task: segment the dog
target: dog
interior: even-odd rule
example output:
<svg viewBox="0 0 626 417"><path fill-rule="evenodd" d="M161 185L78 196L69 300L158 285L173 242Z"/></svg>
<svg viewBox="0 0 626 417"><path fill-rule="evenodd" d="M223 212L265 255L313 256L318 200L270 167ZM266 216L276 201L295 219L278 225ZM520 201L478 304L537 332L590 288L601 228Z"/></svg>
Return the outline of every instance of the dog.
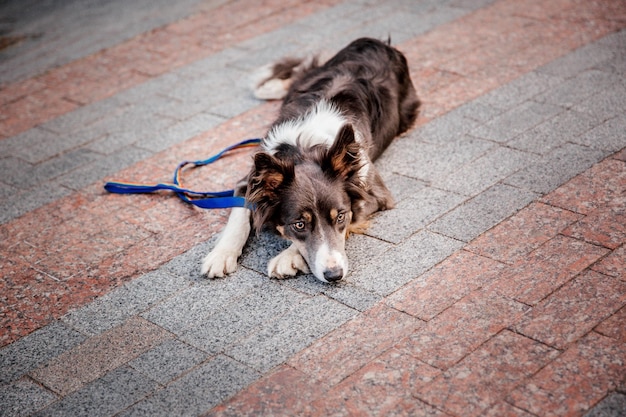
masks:
<svg viewBox="0 0 626 417"><path fill-rule="evenodd" d="M409 129L417 117L420 105L404 55L387 42L363 37L354 41L323 64L318 57L302 59L287 58L263 68L255 92L256 97L264 99L283 99L279 114L262 141L261 150L254 155L254 163L249 173L235 188L235 194L246 198L247 208L233 208L227 223L213 250L204 258L201 273L210 277L222 277L235 271L238 260L253 225L258 233L264 226L275 230L292 244L268 263L268 276L278 278L294 277L298 272L310 273L325 284L345 278L349 268L345 248L346 237L351 233L363 233L373 213L394 207L393 198L373 163L395 137Z"/></svg>

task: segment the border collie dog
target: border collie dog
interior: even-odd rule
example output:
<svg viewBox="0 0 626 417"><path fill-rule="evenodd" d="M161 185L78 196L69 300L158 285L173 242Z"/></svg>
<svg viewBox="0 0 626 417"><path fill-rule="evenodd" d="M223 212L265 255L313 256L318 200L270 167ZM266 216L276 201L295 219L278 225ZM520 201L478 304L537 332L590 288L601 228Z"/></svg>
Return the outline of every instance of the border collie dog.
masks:
<svg viewBox="0 0 626 417"><path fill-rule="evenodd" d="M411 80L405 56L388 44L374 39L362 38L352 42L325 63L320 63L318 58L300 59L287 58L264 68L254 94L261 99L283 99L277 120L273 123L254 158L254 164L250 172L236 187L236 195L245 196L249 208L233 208L226 226L215 247L204 259L201 272L209 277L221 277L236 270L237 262L251 230L251 220L258 233L266 225L293 243L268 263L268 276L279 278L294 276L299 271L313 273L316 278L324 282L339 281L349 272L344 242L350 232L363 232L372 213L393 207L393 198L383 182L373 163L395 137L410 128L417 116L420 103Z"/></svg>

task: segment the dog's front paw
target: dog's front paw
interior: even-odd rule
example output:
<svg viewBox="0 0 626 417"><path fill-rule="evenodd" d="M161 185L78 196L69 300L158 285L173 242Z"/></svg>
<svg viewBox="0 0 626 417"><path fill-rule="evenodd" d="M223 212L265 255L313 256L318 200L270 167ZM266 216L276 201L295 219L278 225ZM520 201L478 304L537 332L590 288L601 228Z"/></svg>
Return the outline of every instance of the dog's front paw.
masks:
<svg viewBox="0 0 626 417"><path fill-rule="evenodd" d="M306 262L297 249L292 246L282 252L271 260L268 265L268 276L280 279L295 276L299 270L307 274L309 270Z"/></svg>
<svg viewBox="0 0 626 417"><path fill-rule="evenodd" d="M208 278L222 277L236 271L237 265L238 253L230 251L217 249L212 250L204 259L201 269L202 276L206 274Z"/></svg>

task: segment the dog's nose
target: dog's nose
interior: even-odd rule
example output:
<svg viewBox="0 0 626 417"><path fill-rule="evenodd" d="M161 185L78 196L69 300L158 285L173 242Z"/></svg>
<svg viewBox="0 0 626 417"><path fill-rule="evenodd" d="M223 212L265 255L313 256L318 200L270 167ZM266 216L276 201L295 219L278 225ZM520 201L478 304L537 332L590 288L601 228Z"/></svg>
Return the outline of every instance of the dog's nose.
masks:
<svg viewBox="0 0 626 417"><path fill-rule="evenodd" d="M333 282L341 280L343 276L343 268L339 267L335 267L328 270L324 271L324 278L329 282Z"/></svg>

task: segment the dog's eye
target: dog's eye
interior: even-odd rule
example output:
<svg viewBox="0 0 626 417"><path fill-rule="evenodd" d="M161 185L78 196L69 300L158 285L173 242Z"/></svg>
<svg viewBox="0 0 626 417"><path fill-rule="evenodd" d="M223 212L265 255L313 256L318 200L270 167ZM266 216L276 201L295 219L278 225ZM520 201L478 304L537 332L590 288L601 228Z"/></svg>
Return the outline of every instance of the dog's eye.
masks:
<svg viewBox="0 0 626 417"><path fill-rule="evenodd" d="M292 227L296 232L300 232L304 231L306 226L304 222L303 221L300 221L296 222L291 225Z"/></svg>
<svg viewBox="0 0 626 417"><path fill-rule="evenodd" d="M345 220L345 213L341 212L343 213L339 213L336 218L336 223L343 223Z"/></svg>

